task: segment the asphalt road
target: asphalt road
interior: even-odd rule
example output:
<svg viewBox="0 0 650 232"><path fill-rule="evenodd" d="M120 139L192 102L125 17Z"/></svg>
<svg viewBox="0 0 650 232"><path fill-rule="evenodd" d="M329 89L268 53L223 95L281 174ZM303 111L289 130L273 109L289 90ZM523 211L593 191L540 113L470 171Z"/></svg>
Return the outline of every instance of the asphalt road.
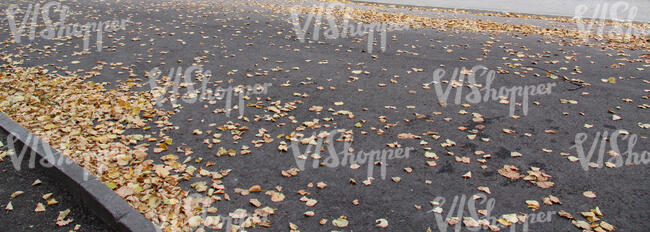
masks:
<svg viewBox="0 0 650 232"><path fill-rule="evenodd" d="M57 183L55 179L48 177L43 167L37 164L30 167L28 159L18 164L18 158L15 163L9 155L0 162L0 171L2 175L0 182L0 205L2 209L0 220L2 231L75 231L114 231L87 211L85 206L79 204L75 198L66 190L66 186ZM11 147L7 142L7 134L4 130L0 130L0 142L4 145L0 148L0 152L7 152ZM69 223L58 226L57 221L60 212L70 210L69 214L62 221L73 219ZM51 194L47 199L54 199L59 203L48 205L43 196L47 194ZM45 212L34 212L40 202L45 208ZM12 199L11 195L19 191L23 192ZM12 210L6 210L10 203ZM19 165L17 170L14 165ZM26 157L31 154L25 153Z"/></svg>
<svg viewBox="0 0 650 232"><path fill-rule="evenodd" d="M189 103L179 100L180 107L173 108L169 102L162 105L164 109L178 111L170 121L177 127L163 132L175 140L170 150L192 148L192 157L215 162L208 170L233 169L223 181L231 200L216 203L220 215L242 208L254 210L249 200L256 197L262 205L277 208L270 229L254 228L249 231L284 231L291 222L304 231L336 230L331 221L345 214L350 224L343 231L436 231L440 227L430 202L439 197L446 198L443 215L450 211L453 198L481 193L476 187L489 187L494 204L493 216L511 213L533 213L565 210L581 220L580 213L598 207L606 220L620 231L650 231L649 165L645 164L615 168L583 169L579 162L571 162L561 152L578 157L576 149L572 149L577 133L585 133L590 137L583 145L587 151L597 132L624 129L638 138L633 150L639 153L650 150L648 129L639 125L648 123L648 50L604 50L599 47L577 46L534 34L497 34L428 29L410 29L388 33L387 48L382 53L377 44L369 54L365 37L312 40L309 35L304 43L297 38L286 10L274 11L244 2L181 1L164 4L160 1L65 1L76 12L67 22L88 22L128 18L133 22L126 29L103 35L103 51L78 54L83 43L79 38L64 41L38 40L4 44L1 53L24 52L25 66L42 65L54 72L88 72L100 62L105 62L104 69L88 81L107 82L107 89L129 79L129 73L135 74L142 92L151 90L145 73L157 67L166 75L170 68L188 68L195 62L212 72L210 88L271 83L265 95L252 95L246 103L261 104L261 108L245 107L243 119L234 110L229 117L214 110L225 107L226 101ZM357 170L340 166L311 168L312 158L307 159L307 168L294 177L282 177L281 172L298 166L291 149L284 153L277 148L285 135L295 132L306 134L344 128L353 132L352 147L357 151L380 150L395 142L414 149L407 158L389 160L385 180L379 178L379 166L375 166L375 180L368 186L361 183L366 177L366 164ZM439 104L433 84L429 90L422 85L431 82L435 69L442 68L448 73L442 80L447 80L455 68L477 66L499 71L493 84L494 88L556 83L550 94L530 97L527 116L517 107L518 118L509 117L508 105L493 101L481 102L467 107L450 103L444 107ZM510 180L496 172L505 165L515 165L524 174L533 166L550 175L554 186L544 189L522 179ZM226 130L221 143L210 148L203 142L228 121L250 128L237 140ZM530 231L579 231L569 220L553 214L550 222L529 224ZM236 188L247 189L257 183L265 190L281 186L287 199L276 203L261 192L243 196L232 191ZM536 212L528 208L525 200L541 200L550 194L559 198L563 204L543 205ZM244 145L250 147L251 154L215 157L219 146L240 150ZM578 89L570 82L548 78L545 69L556 75L580 79L592 85ZM274 141L257 148L251 142L263 127ZM300 200L299 190L304 190L319 203L310 207ZM274 118L268 107L276 101L286 115ZM304 123L318 118L321 128L300 128ZM8 40L12 33L3 25L0 40ZM381 218L388 220L388 228L377 228L375 221ZM412 133L421 139L399 139L401 133ZM482 114L485 122L473 122L472 112ZM150 151L149 157L160 163L159 157L173 152L157 154ZM424 157L427 149L437 154L438 160ZM618 139L621 151L628 149L627 140ZM479 164L481 151L492 156ZM186 189L200 178L180 183ZM319 182L327 183L327 188L308 187ZM342 110L353 112L354 117L335 113ZM456 146L442 147L447 139L454 141ZM310 111L311 106L323 106L322 112ZM582 194L590 190L597 196L592 199ZM456 157L466 157L470 163L457 162ZM304 217L305 211L314 211L314 217ZM327 225L319 225L320 218L328 219ZM613 76L617 83L602 82ZM434 160L438 165L431 167L425 162ZM565 100L576 100L577 104L561 103ZM514 151L521 153L522 157L511 157ZM613 114L620 116L622 120L612 120ZM462 177L471 170L471 178ZM472 211L464 207L466 217ZM351 177L359 184L350 184ZM449 99L456 97L453 89Z"/></svg>

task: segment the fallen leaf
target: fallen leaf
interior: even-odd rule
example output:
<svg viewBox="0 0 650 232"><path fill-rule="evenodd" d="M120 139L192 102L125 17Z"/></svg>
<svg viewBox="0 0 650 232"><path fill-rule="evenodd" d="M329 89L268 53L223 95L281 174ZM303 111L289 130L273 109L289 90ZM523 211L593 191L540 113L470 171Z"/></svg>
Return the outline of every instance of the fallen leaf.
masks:
<svg viewBox="0 0 650 232"><path fill-rule="evenodd" d="M538 210L540 206L539 202L535 200L527 200L525 201L528 207L529 208L533 210L534 211Z"/></svg>
<svg viewBox="0 0 650 232"><path fill-rule="evenodd" d="M11 197L12 199L17 197L25 193L22 191L16 191L10 195L10 199Z"/></svg>
<svg viewBox="0 0 650 232"><path fill-rule="evenodd" d="M261 186L259 185L255 185L251 186L248 190L248 192L252 193L255 192L261 192Z"/></svg>
<svg viewBox="0 0 650 232"><path fill-rule="evenodd" d="M188 219L188 224L191 228L195 228L201 225L203 220L201 216L195 215L197 216L193 216Z"/></svg>
<svg viewBox="0 0 650 232"><path fill-rule="evenodd" d="M386 219L382 218L375 220L376 226L376 227L380 228L384 228L388 227L388 221Z"/></svg>
<svg viewBox="0 0 650 232"><path fill-rule="evenodd" d="M512 165L504 165L504 167L503 168L498 170L498 173L505 177L510 179L512 180L516 180L522 177L523 176L519 173L519 169L516 167Z"/></svg>
<svg viewBox="0 0 650 232"><path fill-rule="evenodd" d="M580 220L573 220L570 222L578 228L586 230L591 230L590 224L584 221Z"/></svg>
<svg viewBox="0 0 650 232"><path fill-rule="evenodd" d="M249 203L256 207L260 207L262 205L260 201L256 199L251 199L250 198Z"/></svg>
<svg viewBox="0 0 650 232"><path fill-rule="evenodd" d="M476 188L480 191L482 191L488 194L491 194L491 192L489 188L489 187L480 186Z"/></svg>
<svg viewBox="0 0 650 232"><path fill-rule="evenodd" d="M349 222L347 221L345 216L340 216L342 217L332 220L332 224L337 227L340 228L342 228L347 227Z"/></svg>
<svg viewBox="0 0 650 232"><path fill-rule="evenodd" d="M602 221L601 223L600 221L600 226L604 229L608 231L615 231L615 227L612 225L604 221Z"/></svg>
<svg viewBox="0 0 650 232"><path fill-rule="evenodd" d="M34 211L35 212L44 212L45 210L45 206L41 203L37 203L37 205Z"/></svg>
<svg viewBox="0 0 650 232"><path fill-rule="evenodd" d="M471 171L469 171L462 176L464 178L471 178L472 176L472 175Z"/></svg>
<svg viewBox="0 0 650 232"><path fill-rule="evenodd" d="M467 227L477 227L481 226L479 224L474 218L470 217L464 217L463 220L463 224Z"/></svg>
<svg viewBox="0 0 650 232"><path fill-rule="evenodd" d="M574 217L569 213L563 210L560 210L557 214L562 217L569 219L574 219Z"/></svg>
<svg viewBox="0 0 650 232"><path fill-rule="evenodd" d="M584 194L583 195L588 198L592 199L596 198L595 192L594 194L592 191L586 191L582 193Z"/></svg>

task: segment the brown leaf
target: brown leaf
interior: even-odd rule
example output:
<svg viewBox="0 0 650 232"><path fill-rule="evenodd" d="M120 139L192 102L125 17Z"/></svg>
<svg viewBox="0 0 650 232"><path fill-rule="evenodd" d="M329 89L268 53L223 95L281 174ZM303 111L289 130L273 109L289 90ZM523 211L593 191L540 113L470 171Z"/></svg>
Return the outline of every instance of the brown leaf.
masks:
<svg viewBox="0 0 650 232"><path fill-rule="evenodd" d="M510 179L512 180L516 180L522 177L524 177L519 173L519 169L516 167L512 165L504 165L504 167L503 168L498 170L498 173L505 177Z"/></svg>
<svg viewBox="0 0 650 232"><path fill-rule="evenodd" d="M569 213L563 210L560 210L557 214L562 217L569 219L574 219L574 217Z"/></svg>
<svg viewBox="0 0 650 232"><path fill-rule="evenodd" d="M418 136L417 136L411 133L400 133L399 135L398 133L398 138L401 139L419 139L422 137Z"/></svg>

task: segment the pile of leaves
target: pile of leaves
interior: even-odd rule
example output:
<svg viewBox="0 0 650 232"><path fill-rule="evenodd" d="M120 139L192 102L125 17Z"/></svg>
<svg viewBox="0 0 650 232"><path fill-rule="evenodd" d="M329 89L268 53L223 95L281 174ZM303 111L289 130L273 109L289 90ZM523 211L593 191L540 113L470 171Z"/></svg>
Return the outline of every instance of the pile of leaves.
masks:
<svg viewBox="0 0 650 232"><path fill-rule="evenodd" d="M177 186L181 178L176 175L170 175L168 171L182 169L181 165L175 165L171 163L157 164L147 157L148 142L157 140L150 135L125 133L126 130L144 132L149 129L148 122L155 120L160 123L166 122L167 114L154 108L147 93L130 92L131 84L127 82L120 85L118 89L108 91L100 84L84 80L88 77L53 75L41 67L23 68L20 61L15 61L9 56L5 56L0 75L0 110L69 158L99 178L132 206L155 223L160 224L164 227L183 228L186 218L193 216L192 211L182 206L189 193Z"/></svg>
<svg viewBox="0 0 650 232"><path fill-rule="evenodd" d="M633 49L642 49L647 48L650 40L647 35L628 35L629 39L625 40L621 38L621 35L605 34L600 35L593 31L587 32L582 32L576 29L556 28L535 26L527 24L518 24L503 23L494 21L468 18L439 18L422 16L411 13L392 12L378 8L367 9L363 8L339 8L329 9L325 6L302 6L284 7L286 13L293 9L303 14L315 14L319 13L338 18L348 17L350 19L356 20L362 23L376 23L389 22L393 24L403 25L407 25L414 29L425 28L432 28L440 30L468 31L472 32L534 34L543 36L547 38L563 38L562 42L567 42L567 40L574 44L586 44L590 46L599 46L616 49L624 48ZM631 24L637 31L641 30L644 31L648 29L646 25ZM583 36L596 41L596 43L583 41ZM610 23L606 25L626 26L630 26L630 24L618 24ZM593 21L580 21L585 24L594 23ZM515 17L511 15L495 15L505 17ZM578 21L572 20L566 20L566 22L576 23Z"/></svg>

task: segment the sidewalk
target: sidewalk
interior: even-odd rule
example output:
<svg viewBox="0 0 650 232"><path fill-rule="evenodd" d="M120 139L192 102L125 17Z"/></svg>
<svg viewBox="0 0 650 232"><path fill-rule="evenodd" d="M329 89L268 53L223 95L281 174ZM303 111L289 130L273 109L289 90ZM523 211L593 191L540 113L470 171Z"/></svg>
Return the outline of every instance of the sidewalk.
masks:
<svg viewBox="0 0 650 232"><path fill-rule="evenodd" d="M511 0L507 1L499 0L429 0L425 1L417 0L369 0L356 2L369 2L389 4L410 5L415 6L445 8L452 8L476 10L486 11L520 13L555 16L574 17L578 6L583 5L587 6L586 12L582 14L582 18L602 18L609 19L613 18L628 19L629 8L637 7L636 15L632 17L635 22L650 23L650 1L644 0L629 0L625 1L603 0L541 0L537 1L525 0ZM611 14L614 4L620 4L616 9L617 15ZM603 8L607 4L605 14L603 17L601 8Z"/></svg>

